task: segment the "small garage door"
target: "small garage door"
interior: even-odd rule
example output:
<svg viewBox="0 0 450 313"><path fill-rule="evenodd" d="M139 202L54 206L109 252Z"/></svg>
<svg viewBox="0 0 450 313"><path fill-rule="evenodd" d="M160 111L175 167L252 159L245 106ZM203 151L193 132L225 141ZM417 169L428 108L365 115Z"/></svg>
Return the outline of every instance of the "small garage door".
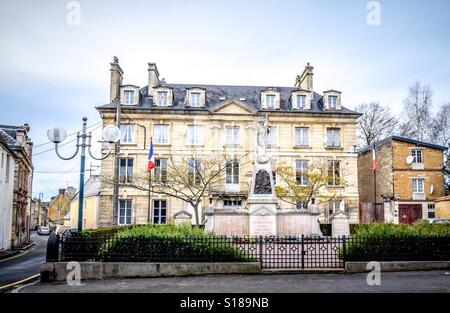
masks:
<svg viewBox="0 0 450 313"><path fill-rule="evenodd" d="M400 204L399 207L399 223L404 224L411 224L420 219L422 219L422 205L420 204Z"/></svg>

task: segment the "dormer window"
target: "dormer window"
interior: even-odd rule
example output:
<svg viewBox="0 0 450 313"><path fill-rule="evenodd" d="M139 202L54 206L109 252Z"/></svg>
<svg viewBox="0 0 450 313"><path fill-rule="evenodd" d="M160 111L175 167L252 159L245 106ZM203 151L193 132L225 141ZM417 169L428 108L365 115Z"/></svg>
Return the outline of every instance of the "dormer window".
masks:
<svg viewBox="0 0 450 313"><path fill-rule="evenodd" d="M276 99L275 95L273 95L269 94L271 95L266 95L266 108L273 109L275 105L275 101Z"/></svg>
<svg viewBox="0 0 450 313"><path fill-rule="evenodd" d="M328 99L328 108L331 109L335 109L333 110L337 109L337 96L329 96Z"/></svg>
<svg viewBox="0 0 450 313"><path fill-rule="evenodd" d="M202 95L198 92L191 92L190 97L190 106L193 107L199 107L201 106L200 99L200 95Z"/></svg>
<svg viewBox="0 0 450 313"><path fill-rule="evenodd" d="M158 102L157 102L159 106L168 106L168 91L158 91Z"/></svg>
<svg viewBox="0 0 450 313"><path fill-rule="evenodd" d="M325 109L328 110L341 110L341 92L336 90L331 89L323 92L324 95L323 100L323 104Z"/></svg>
<svg viewBox="0 0 450 313"><path fill-rule="evenodd" d="M297 109L304 109L306 106L306 95L297 95L297 99L296 106Z"/></svg>
<svg viewBox="0 0 450 313"><path fill-rule="evenodd" d="M129 105L135 104L134 103L134 90L125 90L124 93L124 104Z"/></svg>

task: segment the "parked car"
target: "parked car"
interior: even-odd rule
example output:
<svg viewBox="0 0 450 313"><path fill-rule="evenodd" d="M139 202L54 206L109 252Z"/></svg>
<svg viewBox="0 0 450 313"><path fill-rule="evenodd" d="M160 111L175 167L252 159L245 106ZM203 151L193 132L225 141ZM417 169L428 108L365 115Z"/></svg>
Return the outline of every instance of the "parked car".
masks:
<svg viewBox="0 0 450 313"><path fill-rule="evenodd" d="M37 234L42 235L49 235L50 233L51 232L49 227L47 226L39 226L38 231L37 229Z"/></svg>
<svg viewBox="0 0 450 313"><path fill-rule="evenodd" d="M430 218L426 219L422 219L415 222L415 224L425 223L434 224L446 224L450 223L450 219L442 218Z"/></svg>

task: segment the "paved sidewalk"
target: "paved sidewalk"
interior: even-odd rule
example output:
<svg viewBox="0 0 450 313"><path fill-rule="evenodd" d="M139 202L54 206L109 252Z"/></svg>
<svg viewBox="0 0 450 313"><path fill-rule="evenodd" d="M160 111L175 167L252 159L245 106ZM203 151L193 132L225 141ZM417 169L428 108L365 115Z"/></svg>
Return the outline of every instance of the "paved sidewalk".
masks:
<svg viewBox="0 0 450 313"><path fill-rule="evenodd" d="M88 293L105 292L124 293L128 292L145 293L202 293L209 292L232 293L240 292L267 293L279 292L288 293L311 292L327 293L342 292L348 293L365 292L439 292L450 293L450 271L411 272L381 273L381 286L369 286L366 282L367 274L276 274L254 275L233 275L186 277L152 278L85 281L79 286L69 286L65 283L40 283L24 287L19 291L25 293L34 293L38 292L49 293L59 292L64 293Z"/></svg>

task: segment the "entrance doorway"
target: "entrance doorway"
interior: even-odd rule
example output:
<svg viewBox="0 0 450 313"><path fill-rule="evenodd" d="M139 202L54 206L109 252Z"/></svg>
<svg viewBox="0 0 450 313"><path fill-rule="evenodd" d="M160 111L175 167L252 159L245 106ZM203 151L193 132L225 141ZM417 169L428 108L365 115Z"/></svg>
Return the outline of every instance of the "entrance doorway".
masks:
<svg viewBox="0 0 450 313"><path fill-rule="evenodd" d="M402 224L411 224L420 219L422 219L422 205L420 204L399 204L399 223Z"/></svg>

